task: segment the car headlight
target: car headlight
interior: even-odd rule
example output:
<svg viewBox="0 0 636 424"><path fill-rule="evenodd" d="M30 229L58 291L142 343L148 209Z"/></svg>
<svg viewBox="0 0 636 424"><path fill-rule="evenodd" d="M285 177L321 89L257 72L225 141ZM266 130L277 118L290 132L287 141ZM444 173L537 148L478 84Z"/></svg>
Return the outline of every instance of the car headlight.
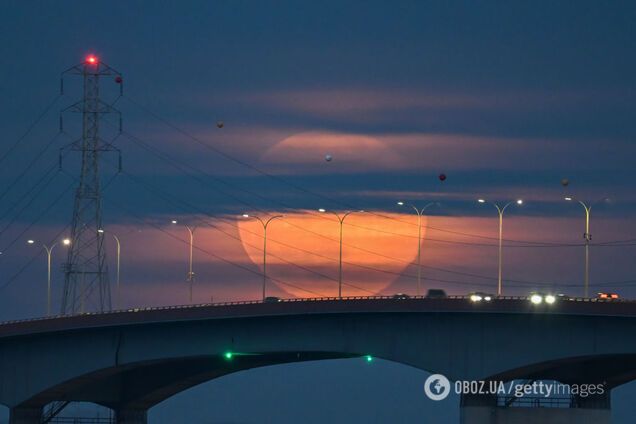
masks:
<svg viewBox="0 0 636 424"><path fill-rule="evenodd" d="M543 300L543 298L541 295L537 294L533 294L532 296L531 294L530 301L534 304L541 304Z"/></svg>
<svg viewBox="0 0 636 424"><path fill-rule="evenodd" d="M482 300L482 297L480 295L474 294L470 296L470 300L473 302L478 302Z"/></svg>
<svg viewBox="0 0 636 424"><path fill-rule="evenodd" d="M545 297L545 301L547 304L551 304L555 303L556 299L557 298L553 295L546 295Z"/></svg>

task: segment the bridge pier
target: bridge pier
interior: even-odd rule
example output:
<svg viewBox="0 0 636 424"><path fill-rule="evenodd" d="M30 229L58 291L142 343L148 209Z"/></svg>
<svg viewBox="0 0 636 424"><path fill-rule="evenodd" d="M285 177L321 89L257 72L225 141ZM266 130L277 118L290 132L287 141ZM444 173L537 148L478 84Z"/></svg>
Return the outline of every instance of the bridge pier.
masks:
<svg viewBox="0 0 636 424"><path fill-rule="evenodd" d="M608 391L605 395L585 398L574 396L565 404L558 405L549 399L526 399L520 406L515 406L513 402L506 402L496 396L488 395L462 395L460 403L460 424L534 424L538 423L545 424L611 424L610 395Z"/></svg>
<svg viewBox="0 0 636 424"><path fill-rule="evenodd" d="M9 424L39 424L41 421L43 411L43 407L16 407L10 409L10 413Z"/></svg>
<svg viewBox="0 0 636 424"><path fill-rule="evenodd" d="M116 409L115 413L116 417L116 424L147 424L147 410L139 409Z"/></svg>

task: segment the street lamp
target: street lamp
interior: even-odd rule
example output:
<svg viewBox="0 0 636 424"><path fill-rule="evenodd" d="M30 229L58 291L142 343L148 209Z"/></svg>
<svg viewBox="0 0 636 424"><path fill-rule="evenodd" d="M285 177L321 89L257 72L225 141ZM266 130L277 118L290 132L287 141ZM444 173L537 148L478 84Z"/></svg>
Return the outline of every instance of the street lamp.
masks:
<svg viewBox="0 0 636 424"><path fill-rule="evenodd" d="M188 231L190 236L189 249L189 270L187 274L186 280L189 284L189 300L191 304L193 300L193 289L194 277L195 275L193 271L193 253L194 237L194 233L196 229L196 226L193 227L186 225ZM179 222L176 220L172 220L171 223L176 224Z"/></svg>
<svg viewBox="0 0 636 424"><path fill-rule="evenodd" d="M418 251L417 255L418 267L417 292L418 297L421 293L421 221L424 211L431 206L439 203L433 202L429 203L419 210L416 206L410 204L406 204L402 201L398 201L396 205L402 206L406 206L413 208L417 214L418 218Z"/></svg>
<svg viewBox="0 0 636 424"><path fill-rule="evenodd" d="M565 197L564 199L570 202L576 200L584 208L585 214L585 231L583 235L585 242L585 253L584 276L584 297L588 298L589 292L589 272L590 268L589 257L589 245L592 239L592 236L590 232L590 215L592 206L602 201L608 200L607 198L603 198L593 203L588 205L582 201L574 199L571 197Z"/></svg>
<svg viewBox="0 0 636 424"><path fill-rule="evenodd" d="M478 199L478 203L482 204L489 203L493 205L496 209L498 213L499 219L499 233L498 256L498 286L497 295L500 296L502 295L502 253L503 249L502 245L503 235L503 218L505 210L512 204L523 205L523 200L519 199L515 201L511 201L507 203L501 208L498 203L488 202L484 199Z"/></svg>
<svg viewBox="0 0 636 424"><path fill-rule="evenodd" d="M263 247L263 271L262 294L262 300L265 301L266 295L266 284L267 278L266 265L267 253L266 255L267 243L267 228L270 222L274 220L279 218L283 218L283 215L276 215L271 217L265 221L257 216L251 216L248 214L241 215L245 218L253 218L259 221L263 227L263 240L264 238Z"/></svg>
<svg viewBox="0 0 636 424"><path fill-rule="evenodd" d="M338 281L339 283L338 294L338 298L342 298L342 262L343 240L343 224L346 217L355 212L364 213L364 210L354 211L348 211L342 216L337 213L333 211L328 211L323 208L317 210L322 213L330 213L336 216L338 220L340 225L339 232L339 277Z"/></svg>
<svg viewBox="0 0 636 424"><path fill-rule="evenodd" d="M50 246L50 247L42 243L42 246L46 252L47 256L47 316L50 316L51 312L51 272L52 252L54 248L59 242L56 242ZM71 243L70 239L66 238L62 240L62 244L66 246L70 245ZM26 242L31 245L35 244L35 240L30 239Z"/></svg>
<svg viewBox="0 0 636 424"><path fill-rule="evenodd" d="M120 267L121 249L121 245L119 237L115 234L109 231L107 233L111 234L116 242L117 247L116 252L116 308L119 309L120 307ZM103 234L107 232L103 229L98 229L98 234Z"/></svg>

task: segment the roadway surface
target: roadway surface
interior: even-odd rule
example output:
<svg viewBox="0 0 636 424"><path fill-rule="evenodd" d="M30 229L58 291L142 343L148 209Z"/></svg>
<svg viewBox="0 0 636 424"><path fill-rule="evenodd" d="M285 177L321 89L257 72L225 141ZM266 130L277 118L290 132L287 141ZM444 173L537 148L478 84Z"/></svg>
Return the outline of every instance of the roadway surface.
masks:
<svg viewBox="0 0 636 424"><path fill-rule="evenodd" d="M396 299L392 297L377 296L373 297L362 297L294 299L283 299L278 302L266 303L259 301L250 301L131 309L101 313L88 313L70 316L60 316L5 322L0 324L0 338L84 329L152 323L231 318L317 314L378 313L453 313L557 314L562 315L632 317L636 316L636 301L628 300L603 300L588 298L577 298L559 299L553 304L532 304L528 297L498 297L489 302L472 302L468 296L451 296L444 298L413 297Z"/></svg>

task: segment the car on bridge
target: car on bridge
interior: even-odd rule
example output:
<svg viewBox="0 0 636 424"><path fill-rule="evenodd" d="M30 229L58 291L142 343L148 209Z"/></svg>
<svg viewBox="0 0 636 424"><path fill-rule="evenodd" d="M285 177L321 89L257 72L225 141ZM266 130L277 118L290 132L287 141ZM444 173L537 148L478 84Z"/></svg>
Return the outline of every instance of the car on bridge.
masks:
<svg viewBox="0 0 636 424"><path fill-rule="evenodd" d="M446 292L442 289L429 289L426 294L426 298L447 298L447 296Z"/></svg>
<svg viewBox="0 0 636 424"><path fill-rule="evenodd" d="M486 302L490 302L495 296L491 294L482 292L474 292L469 294L469 299L470 301L475 303L484 301Z"/></svg>
<svg viewBox="0 0 636 424"><path fill-rule="evenodd" d="M600 292L598 293L597 294L597 299L602 300L610 301L617 300L621 297L616 293L604 292Z"/></svg>
<svg viewBox="0 0 636 424"><path fill-rule="evenodd" d="M273 296L267 296L269 297L265 297L263 301L265 303L277 303L282 301L281 298Z"/></svg>
<svg viewBox="0 0 636 424"><path fill-rule="evenodd" d="M550 305L555 303L559 297L559 296L553 294L549 294L538 292L532 292L528 298L533 304L538 305L544 303L548 304Z"/></svg>
<svg viewBox="0 0 636 424"><path fill-rule="evenodd" d="M397 293L392 296L393 299L408 299L411 297L407 294L403 293Z"/></svg>

